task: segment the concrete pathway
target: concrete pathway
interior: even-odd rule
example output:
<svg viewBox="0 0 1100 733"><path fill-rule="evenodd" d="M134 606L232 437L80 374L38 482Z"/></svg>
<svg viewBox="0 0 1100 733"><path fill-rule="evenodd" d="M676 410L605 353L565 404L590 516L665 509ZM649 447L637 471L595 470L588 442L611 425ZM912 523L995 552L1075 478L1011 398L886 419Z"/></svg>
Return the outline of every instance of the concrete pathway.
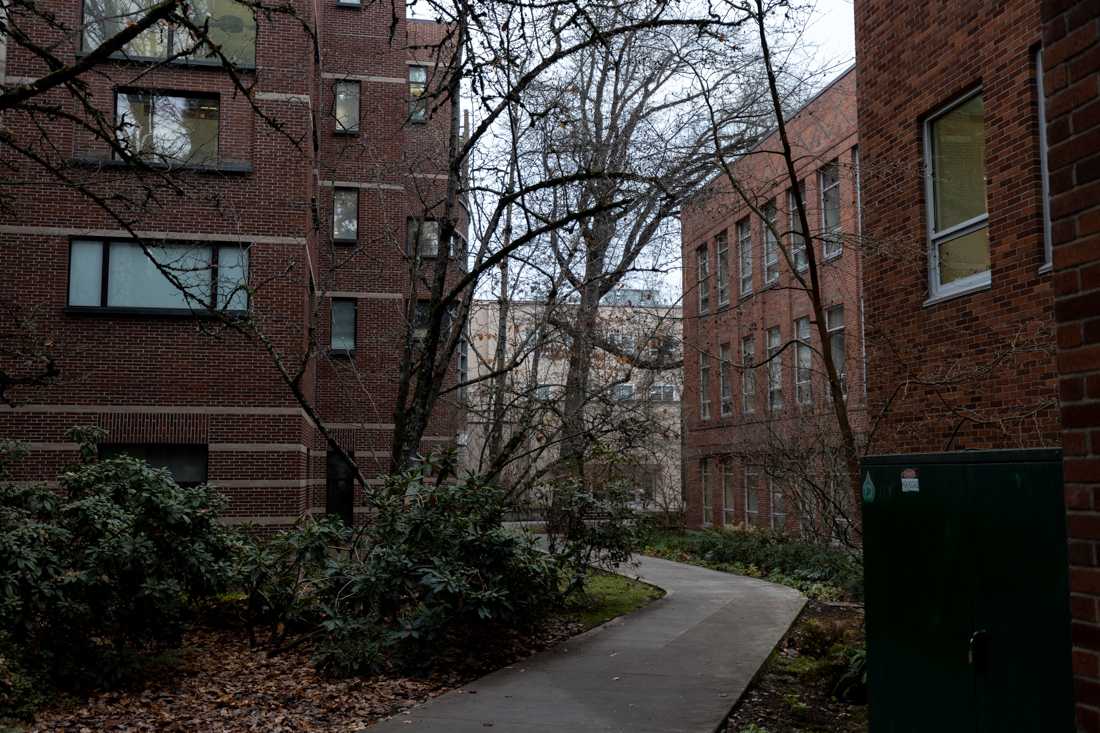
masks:
<svg viewBox="0 0 1100 733"><path fill-rule="evenodd" d="M485 732L487 728L525 733L652 732L712 733L722 722L802 608L805 599L795 590L762 581L653 558L640 557L636 572L622 571L665 589L668 595L635 612L610 622L367 729L367 733L425 731L449 733Z"/></svg>

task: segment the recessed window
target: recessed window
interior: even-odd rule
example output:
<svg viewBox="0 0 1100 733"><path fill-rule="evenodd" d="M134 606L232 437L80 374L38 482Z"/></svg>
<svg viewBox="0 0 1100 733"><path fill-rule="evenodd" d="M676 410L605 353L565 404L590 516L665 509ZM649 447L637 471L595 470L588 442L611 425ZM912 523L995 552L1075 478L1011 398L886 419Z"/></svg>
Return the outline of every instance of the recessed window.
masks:
<svg viewBox="0 0 1100 733"><path fill-rule="evenodd" d="M359 81L341 80L334 83L334 114L337 125L337 132L351 133L358 132L360 119L360 85Z"/></svg>
<svg viewBox="0 0 1100 733"><path fill-rule="evenodd" d="M840 213L840 189L839 166L837 161L833 160L821 169L818 173L822 224L823 259L829 259L840 255L842 251L842 243Z"/></svg>
<svg viewBox="0 0 1100 733"><path fill-rule="evenodd" d="M335 188L333 198L333 240L339 242L353 242L357 239L358 223L358 190L353 188Z"/></svg>
<svg viewBox="0 0 1100 733"><path fill-rule="evenodd" d="M788 190L788 203L790 224L791 252L796 270L800 272L805 271L808 267L808 261L806 249L807 244L798 210L798 201L800 197L804 201L804 183L800 183L797 195L793 188Z"/></svg>
<svg viewBox="0 0 1100 733"><path fill-rule="evenodd" d="M775 200L767 202L763 210L764 218L763 226L764 230L764 277L765 285L777 283L779 276L779 245L777 233L777 224L778 218Z"/></svg>
<svg viewBox="0 0 1100 733"><path fill-rule="evenodd" d="M710 526L713 522L713 517L712 496L710 474L710 460L705 458L700 461L700 482L701 486L702 518L703 524Z"/></svg>
<svg viewBox="0 0 1100 733"><path fill-rule="evenodd" d="M777 411L783 407L782 384L782 342L780 330L777 326L767 330L768 382L768 406L770 411Z"/></svg>
<svg viewBox="0 0 1100 733"><path fill-rule="evenodd" d="M656 402L673 402L677 401L677 394L675 385L669 384L652 384L649 389L649 400Z"/></svg>
<svg viewBox="0 0 1100 733"><path fill-rule="evenodd" d="M144 248L131 241L73 240L70 250L68 306L82 308L149 309L188 312L211 309L242 311L248 308L248 250L240 245L149 244Z"/></svg>
<svg viewBox="0 0 1100 733"><path fill-rule="evenodd" d="M706 420L710 418L710 366L709 361L710 357L705 353L701 352L699 356L700 361L699 382L700 420Z"/></svg>
<svg viewBox="0 0 1100 733"><path fill-rule="evenodd" d="M734 464L732 460L726 460L722 462L722 486L723 508L723 523L727 526L733 526L736 522L735 507Z"/></svg>
<svg viewBox="0 0 1100 733"><path fill-rule="evenodd" d="M439 255L440 222L433 220L426 220L410 217L407 221L407 252L410 256L416 254L423 258L433 258Z"/></svg>
<svg viewBox="0 0 1100 733"><path fill-rule="evenodd" d="M756 395L755 360L755 344L754 337L749 336L742 339L741 347L742 363L742 412L746 414L754 412Z"/></svg>
<svg viewBox="0 0 1100 733"><path fill-rule="evenodd" d="M720 388L720 416L726 416L732 414L733 410L732 385L732 356L729 344L721 344L719 350L719 363L720 368L719 372Z"/></svg>
<svg viewBox="0 0 1100 733"><path fill-rule="evenodd" d="M553 392L552 385L546 384L538 384L535 390L535 398L540 401L545 402L549 401L553 399Z"/></svg>
<svg viewBox="0 0 1100 733"><path fill-rule="evenodd" d="M330 345L332 350L347 352L354 351L356 347L357 315L357 301L353 299L333 299L331 305L331 334Z"/></svg>
<svg viewBox="0 0 1100 733"><path fill-rule="evenodd" d="M796 401L801 405L811 404L812 398L812 363L811 330L809 317L805 317L795 320L796 342L795 377Z"/></svg>
<svg viewBox="0 0 1100 733"><path fill-rule="evenodd" d="M413 336L415 340L422 341L427 338L431 317L431 302L426 299L420 299L415 302L413 314Z"/></svg>
<svg viewBox="0 0 1100 733"><path fill-rule="evenodd" d="M826 309L825 313L829 342L829 347L833 362L840 380L843 394L847 395L846 357L844 323L844 309L842 305L839 305Z"/></svg>
<svg viewBox="0 0 1100 733"><path fill-rule="evenodd" d="M428 120L429 100L425 95L427 90L428 70L426 66L410 66L408 73L409 96L410 100L409 117L410 121L421 123Z"/></svg>
<svg viewBox="0 0 1100 733"><path fill-rule="evenodd" d="M725 230L716 236L715 241L717 253L717 300L719 307L729 303L729 256L728 237Z"/></svg>
<svg viewBox="0 0 1100 733"><path fill-rule="evenodd" d="M215 96L176 96L155 94L139 91L121 91L116 94L116 132L119 144L131 155L147 160L174 165L212 165L218 161L220 100Z"/></svg>
<svg viewBox="0 0 1100 733"><path fill-rule="evenodd" d="M457 370L458 392L458 399L465 399L467 396L467 387L466 383L469 379L469 370L468 366L469 362L469 346L467 338L465 336L459 340L457 347Z"/></svg>
<svg viewBox="0 0 1100 733"><path fill-rule="evenodd" d="M786 524L786 514L784 502L784 495L782 489L775 484L769 476L768 481L769 492L771 503L771 529L780 531L784 529Z"/></svg>
<svg viewBox="0 0 1100 733"><path fill-rule="evenodd" d="M933 297L949 295L988 285L990 281L990 260L985 171L984 103L981 94L972 94L929 119L925 125L925 155L930 252L930 289Z"/></svg>
<svg viewBox="0 0 1100 733"><path fill-rule="evenodd" d="M167 470L178 485L184 488L190 488L206 483L208 474L208 449L206 445L148 444L101 444L98 448L99 456L104 459L126 456L141 460L154 468Z"/></svg>
<svg viewBox="0 0 1100 733"><path fill-rule="evenodd" d="M614 384L613 393L614 399L617 401L630 401L634 399L635 390L634 389L634 385L629 383Z"/></svg>
<svg viewBox="0 0 1100 733"><path fill-rule="evenodd" d="M753 524L759 511L759 499L758 495L759 487L759 472L756 467L746 466L744 474L744 481L746 500L745 504L746 512L746 524Z"/></svg>
<svg viewBox="0 0 1100 733"><path fill-rule="evenodd" d="M698 304L700 313L705 313L709 311L709 271L708 252L707 245L705 244L697 248L696 253Z"/></svg>
<svg viewBox="0 0 1100 733"><path fill-rule="evenodd" d="M740 295L744 296L750 294L753 288L752 257L752 242L750 222L747 217L736 224L738 243Z"/></svg>
<svg viewBox="0 0 1100 733"><path fill-rule="evenodd" d="M207 27L206 39L199 45L190 31L161 21L128 42L116 56L140 60L176 60L221 63L223 55L231 64L243 67L255 67L256 21L252 8L232 0L193 0L187 4L192 22L199 28ZM85 0L82 51L91 52L129 26L137 22L156 4L155 0ZM221 56L214 52L214 47L219 47Z"/></svg>

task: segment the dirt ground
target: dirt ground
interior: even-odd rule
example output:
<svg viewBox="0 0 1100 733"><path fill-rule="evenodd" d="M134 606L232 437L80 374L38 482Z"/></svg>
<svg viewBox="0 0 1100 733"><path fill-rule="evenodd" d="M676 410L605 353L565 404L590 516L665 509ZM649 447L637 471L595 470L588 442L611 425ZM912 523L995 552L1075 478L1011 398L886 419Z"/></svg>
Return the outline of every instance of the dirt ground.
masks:
<svg viewBox="0 0 1100 733"><path fill-rule="evenodd" d="M791 631L780 645L727 721L727 733L867 733L867 709L862 688L858 685L848 690L849 702L840 701L834 693L839 680L849 668L853 650L863 645L863 608L857 605L824 603L811 600Z"/></svg>

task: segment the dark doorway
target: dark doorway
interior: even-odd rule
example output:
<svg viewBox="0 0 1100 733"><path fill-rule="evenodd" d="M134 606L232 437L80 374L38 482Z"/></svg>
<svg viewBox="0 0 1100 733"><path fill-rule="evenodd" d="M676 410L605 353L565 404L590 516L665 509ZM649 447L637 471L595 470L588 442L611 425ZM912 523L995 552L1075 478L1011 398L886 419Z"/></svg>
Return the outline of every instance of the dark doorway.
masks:
<svg viewBox="0 0 1100 733"><path fill-rule="evenodd" d="M329 450L327 454L326 483L326 513L330 515L339 515L347 525L353 524L355 474L351 466L345 458L337 451ZM355 453L349 453L353 458Z"/></svg>

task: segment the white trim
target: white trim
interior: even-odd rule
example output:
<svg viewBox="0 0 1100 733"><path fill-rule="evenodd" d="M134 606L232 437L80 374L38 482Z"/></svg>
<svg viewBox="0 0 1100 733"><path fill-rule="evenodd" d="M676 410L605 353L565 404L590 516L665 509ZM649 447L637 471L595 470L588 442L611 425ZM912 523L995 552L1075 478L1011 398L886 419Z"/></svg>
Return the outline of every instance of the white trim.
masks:
<svg viewBox="0 0 1100 733"><path fill-rule="evenodd" d="M307 106L311 106L311 98L309 94L291 93L263 92L259 92L254 95L255 99L261 101L282 101L303 103Z"/></svg>
<svg viewBox="0 0 1100 733"><path fill-rule="evenodd" d="M305 445L290 443L207 443L208 452L254 452L283 453L287 452L296 453L307 453L308 449Z"/></svg>
<svg viewBox="0 0 1100 733"><path fill-rule="evenodd" d="M978 87L953 100L927 117L923 124L923 148L922 155L924 167L926 228L928 247L928 287L929 297L923 305L927 306L986 288L991 286L991 269L962 278L946 285L940 284L939 271L939 249L942 244L970 233L988 225L988 202L987 212L938 232L935 227L935 176L934 155L931 132L934 122L983 93L982 87ZM983 136L985 131L985 121L983 113Z"/></svg>
<svg viewBox="0 0 1100 733"><path fill-rule="evenodd" d="M306 237L294 237L254 235L226 232L202 232L136 231L140 239L157 240L194 241L214 243L285 244L298 245L307 243ZM57 227L6 225L0 225L0 233L18 234L36 236L73 236L78 237L132 239L130 233L124 230L79 228L75 227Z"/></svg>
<svg viewBox="0 0 1100 733"><path fill-rule="evenodd" d="M391 293L356 291L322 291L321 296L329 298L373 299L400 300L405 299L405 294L401 293Z"/></svg>
<svg viewBox="0 0 1100 733"><path fill-rule="evenodd" d="M403 78L350 74L343 74L337 73L325 72L321 74L322 79L344 81L352 81L382 83L394 83L403 85L407 83L407 79Z"/></svg>
<svg viewBox="0 0 1100 733"><path fill-rule="evenodd" d="M392 184L377 182L357 182L326 180L322 180L319 184L323 187L364 189L377 190L382 190L405 191L405 186L398 184Z"/></svg>

